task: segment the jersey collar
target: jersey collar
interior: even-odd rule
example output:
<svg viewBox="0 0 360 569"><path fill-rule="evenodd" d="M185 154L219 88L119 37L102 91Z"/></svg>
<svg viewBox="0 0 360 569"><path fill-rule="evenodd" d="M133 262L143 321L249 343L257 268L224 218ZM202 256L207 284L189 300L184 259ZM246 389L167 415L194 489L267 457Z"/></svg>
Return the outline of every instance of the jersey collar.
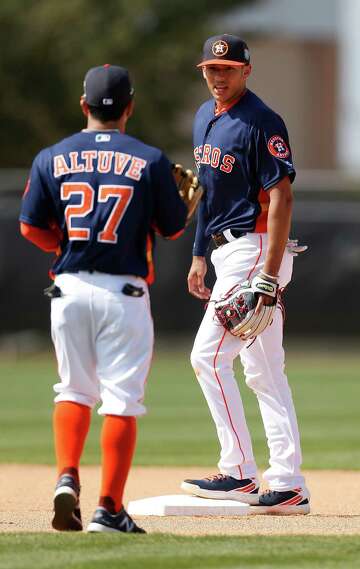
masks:
<svg viewBox="0 0 360 569"><path fill-rule="evenodd" d="M96 129L86 128L81 130L83 131L81 132L87 132L85 133L92 132L115 132L120 133L120 130L118 129Z"/></svg>
<svg viewBox="0 0 360 569"><path fill-rule="evenodd" d="M247 91L247 89L245 89L237 99L236 99L232 102L230 104L218 107L217 106L215 102L215 107L214 111L215 117L216 117L228 111L229 110L240 101L240 99L244 96Z"/></svg>

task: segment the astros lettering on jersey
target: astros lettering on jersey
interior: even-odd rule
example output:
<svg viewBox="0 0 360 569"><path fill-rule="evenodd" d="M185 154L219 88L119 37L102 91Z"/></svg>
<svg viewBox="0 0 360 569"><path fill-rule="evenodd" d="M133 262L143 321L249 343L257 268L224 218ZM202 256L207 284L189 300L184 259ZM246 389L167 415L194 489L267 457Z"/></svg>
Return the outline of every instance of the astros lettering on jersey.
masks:
<svg viewBox="0 0 360 569"><path fill-rule="evenodd" d="M284 177L289 176L291 183L295 177L295 170L293 165L287 130L282 119L251 91L247 90L243 96L224 113L214 114L214 102L212 98L200 107L195 118L193 135L195 160L199 173L200 181L206 192L200 207L194 250L194 255L204 256L212 235L223 231L230 227L239 231L250 232L266 231L267 206L269 201L266 191Z"/></svg>

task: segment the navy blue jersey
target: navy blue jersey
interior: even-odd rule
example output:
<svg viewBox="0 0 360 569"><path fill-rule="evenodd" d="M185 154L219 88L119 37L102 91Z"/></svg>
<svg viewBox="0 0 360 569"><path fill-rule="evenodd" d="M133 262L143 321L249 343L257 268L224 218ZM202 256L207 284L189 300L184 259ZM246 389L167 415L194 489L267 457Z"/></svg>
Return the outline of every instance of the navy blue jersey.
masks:
<svg viewBox="0 0 360 569"><path fill-rule="evenodd" d="M54 274L84 270L97 271L113 274L129 274L146 278L148 274L148 261L152 251L147 250L155 228L164 237L172 237L184 228L187 210L179 196L171 170L171 164L162 152L118 131L88 131L84 130L69 137L50 147L43 150L36 156L31 169L30 177L22 202L20 221L46 230L55 224L62 230L61 255L56 259L53 269Z"/></svg>
<svg viewBox="0 0 360 569"><path fill-rule="evenodd" d="M287 175L292 183L295 173L289 143L287 130L282 119L251 91L247 90L237 103L232 106L226 111L215 116L215 103L212 99L203 104L195 116L193 137L195 162L198 168L200 181L205 191L199 208L197 229L193 253L200 256L204 255L208 247L211 235L229 229L235 229L247 232L266 231L266 220L269 197L265 192Z"/></svg>

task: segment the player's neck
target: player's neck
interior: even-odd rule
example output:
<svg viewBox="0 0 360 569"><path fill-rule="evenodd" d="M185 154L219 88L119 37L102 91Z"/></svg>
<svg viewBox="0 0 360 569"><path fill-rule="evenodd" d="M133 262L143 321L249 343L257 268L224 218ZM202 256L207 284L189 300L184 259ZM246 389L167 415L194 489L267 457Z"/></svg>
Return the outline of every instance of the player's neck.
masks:
<svg viewBox="0 0 360 569"><path fill-rule="evenodd" d="M215 115L221 114L222 113L228 110L233 106L243 97L247 90L246 85L243 90L239 93L238 92L235 96L228 100L223 102L215 101Z"/></svg>
<svg viewBox="0 0 360 569"><path fill-rule="evenodd" d="M102 122L97 120L90 116L88 116L87 128L83 130L88 131L118 131L122 133L126 133L125 132L126 121L123 116L119 120L113 121Z"/></svg>

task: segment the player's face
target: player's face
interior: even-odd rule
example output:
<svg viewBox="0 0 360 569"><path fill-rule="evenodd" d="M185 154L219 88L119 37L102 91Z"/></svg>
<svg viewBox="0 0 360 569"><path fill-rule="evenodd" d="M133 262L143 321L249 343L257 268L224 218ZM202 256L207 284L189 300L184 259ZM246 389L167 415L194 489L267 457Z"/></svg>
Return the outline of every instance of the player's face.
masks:
<svg viewBox="0 0 360 569"><path fill-rule="evenodd" d="M203 67L203 74L210 92L217 102L223 104L229 103L237 98L242 93L245 88L247 79L251 71L251 66L249 65L239 67L223 65L208 65Z"/></svg>

